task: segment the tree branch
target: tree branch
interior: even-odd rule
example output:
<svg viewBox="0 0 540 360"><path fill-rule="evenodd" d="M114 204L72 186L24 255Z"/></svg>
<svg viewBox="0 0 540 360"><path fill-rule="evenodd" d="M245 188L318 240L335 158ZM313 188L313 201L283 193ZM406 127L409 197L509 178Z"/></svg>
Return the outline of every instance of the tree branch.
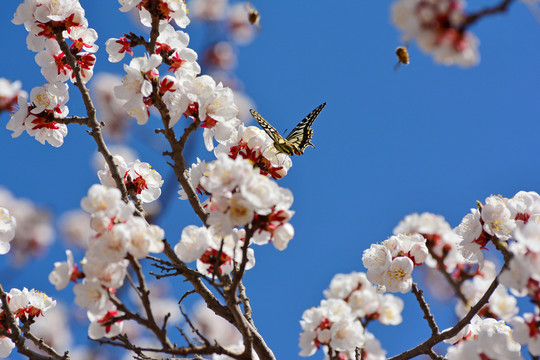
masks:
<svg viewBox="0 0 540 360"><path fill-rule="evenodd" d="M129 201L127 188L126 187L115 163L112 155L107 147L102 135L101 126L97 119L96 113L96 109L91 99L89 91L82 80L81 71L79 66L75 57L71 52L69 47L64 38L62 29L56 29L55 32L56 40L66 57L67 62L72 68L76 80L75 85L80 91L86 110L88 118L87 119L86 125L91 128L90 134L94 139L98 148L98 152L100 152L108 165L117 188L121 191L123 200L127 203ZM145 213L141 206L137 207L139 214L144 218Z"/></svg>
<svg viewBox="0 0 540 360"><path fill-rule="evenodd" d="M387 360L402 360L409 359L422 354L429 354L433 346L442 341L450 338L456 335L468 324L469 324L474 315L485 305L499 284L498 278L505 269L505 266L493 281L482 297L457 324L453 327L440 333L435 334L425 341L417 346L400 354L390 358Z"/></svg>
<svg viewBox="0 0 540 360"><path fill-rule="evenodd" d="M496 6L486 8L475 13L467 15L463 22L458 30L465 31L469 27L481 18L485 16L505 12L509 6L514 0L504 0Z"/></svg>
<svg viewBox="0 0 540 360"><path fill-rule="evenodd" d="M437 325L432 314L431 314L429 306L425 300L423 296L423 291L418 289L417 284L413 282L412 287L412 291L416 298L424 314L424 319L426 319L428 323L433 335L438 334L439 330Z"/></svg>
<svg viewBox="0 0 540 360"><path fill-rule="evenodd" d="M460 284L458 284L446 270L444 262L444 258L437 255L434 251L432 245L427 245L428 253L436 260L438 267L438 271L443 275L446 280L452 287L455 293L464 304L468 301L461 290Z"/></svg>
<svg viewBox="0 0 540 360"><path fill-rule="evenodd" d="M5 313L5 318L3 319L6 323L7 327L11 330L11 333L5 330L0 331L0 335L7 337L12 340L20 354L24 355L33 360L49 360L53 359L58 360L71 360L67 352L63 355L58 354L53 348L45 344L42 339L39 338L34 335L27 329L23 332L19 327L8 305L9 304L7 296L1 284L0 285L0 299L2 303L2 308ZM25 338L32 340L38 347L46 352L49 356L42 355L31 350L26 345Z"/></svg>

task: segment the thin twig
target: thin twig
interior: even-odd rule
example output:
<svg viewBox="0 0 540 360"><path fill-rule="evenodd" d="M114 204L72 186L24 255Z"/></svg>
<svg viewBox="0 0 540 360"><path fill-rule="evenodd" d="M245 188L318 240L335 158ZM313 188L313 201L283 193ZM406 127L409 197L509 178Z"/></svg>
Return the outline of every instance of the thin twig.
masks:
<svg viewBox="0 0 540 360"><path fill-rule="evenodd" d="M8 305L9 303L7 296L1 284L0 285L0 298L2 305L1 307L5 313L4 321L11 331L12 332L5 331L1 331L1 336L7 337L13 341L19 353L26 356L30 359L37 360L49 360L53 359L60 360L69 360L70 358L67 352L63 355L58 354L53 348L45 344L42 339L38 338L27 330L24 334L19 327ZM47 352L47 356L34 352L27 347L25 341L27 336L31 341L36 340L36 344L41 349Z"/></svg>
<svg viewBox="0 0 540 360"><path fill-rule="evenodd" d="M247 254L251 239L257 228L253 223L252 226L247 229L244 240L244 243L242 247L242 257L239 269L238 271L233 273L234 275L232 281L231 288L227 291L231 293L236 293L237 288L245 272L246 267L248 260Z"/></svg>
<svg viewBox="0 0 540 360"><path fill-rule="evenodd" d="M71 358L68 356L68 352L66 351L63 356L56 352L52 347L45 343L43 339L38 337L28 330L24 330L23 333L24 337L30 340L39 348L44 351L53 358L67 360Z"/></svg>
<svg viewBox="0 0 540 360"><path fill-rule="evenodd" d="M98 152L101 153L109 167L112 176L118 189L121 191L123 200L128 203L128 193L125 185L112 156L106 145L102 135L101 126L96 117L96 109L93 103L88 89L85 85L82 79L80 67L70 49L64 38L62 29L57 29L55 32L56 40L66 57L67 64L71 66L76 80L75 85L79 90L85 106L88 118L86 125L93 129L90 133L98 147ZM144 216L144 209L138 208L139 212Z"/></svg>
<svg viewBox="0 0 540 360"><path fill-rule="evenodd" d="M506 263L501 271L491 284L482 297L454 327L437 334L433 335L427 340L413 348L393 357L387 360L401 360L410 359L421 354L427 354L431 351L432 347L442 341L450 338L458 334L471 320L487 302L499 284L498 279L501 273L506 267Z"/></svg>
<svg viewBox="0 0 540 360"><path fill-rule="evenodd" d="M485 16L505 12L513 0L504 0L496 6L483 9L475 13L467 15L464 20L460 27L460 32L465 30L481 18Z"/></svg>
<svg viewBox="0 0 540 360"><path fill-rule="evenodd" d="M428 323L433 335L439 334L439 329L434 319L434 316L431 314L429 306L425 300L423 296L423 291L418 288L416 283L412 283L412 291L416 298L424 314L424 319L426 319Z"/></svg>
<svg viewBox="0 0 540 360"><path fill-rule="evenodd" d="M150 302L149 296L150 292L147 287L145 278L143 273L142 268L138 260L133 257L132 255L128 255L128 259L136 274L139 284L138 288L139 292L139 297L143 305L147 318L148 323L147 324L148 328L156 335L161 343L166 350L173 347L171 343L166 334L166 330L159 327L154 317Z"/></svg>
<svg viewBox="0 0 540 360"><path fill-rule="evenodd" d="M192 332L198 336L202 341L204 344L209 345L210 345L210 342L193 324L186 313L183 310L182 306L179 306L180 310Z"/></svg>
<svg viewBox="0 0 540 360"><path fill-rule="evenodd" d="M249 322L254 326L254 323L252 317L252 309L250 304L250 300L247 296L246 289L241 280L238 285L238 291L239 295L238 295L242 303L244 310L244 315Z"/></svg>
<svg viewBox="0 0 540 360"><path fill-rule="evenodd" d="M434 360L445 360L445 357L443 356L438 355L432 348L431 351L427 353L429 357Z"/></svg>
<svg viewBox="0 0 540 360"><path fill-rule="evenodd" d="M447 271L444 263L444 259L436 254L433 249L429 244L427 247L429 253L431 257L435 259L438 265L438 271L443 275L446 280L451 286L458 297L464 304L468 301L461 290L460 284L457 283Z"/></svg>
<svg viewBox="0 0 540 360"><path fill-rule="evenodd" d="M72 117L61 118L55 119L56 122L61 123L66 125L73 124L85 125L88 126L89 119L84 117L74 116L70 116Z"/></svg>

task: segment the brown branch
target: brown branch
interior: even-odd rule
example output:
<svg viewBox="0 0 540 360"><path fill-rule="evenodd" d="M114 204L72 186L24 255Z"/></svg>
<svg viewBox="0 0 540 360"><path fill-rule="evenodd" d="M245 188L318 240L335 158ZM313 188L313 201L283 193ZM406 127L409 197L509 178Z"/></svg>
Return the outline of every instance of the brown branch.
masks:
<svg viewBox="0 0 540 360"><path fill-rule="evenodd" d="M64 38L62 29L56 29L55 32L56 40L64 53L68 64L72 69L76 80L75 85L79 90L81 94L86 110L88 116L86 125L91 128L90 134L94 139L98 148L98 152L100 152L108 165L117 188L121 191L124 202L128 203L128 192L126 187L115 163L112 155L106 145L102 135L101 124L98 122L96 114L96 109L93 103L88 89L83 82L81 74L81 69ZM144 218L145 213L142 207L137 207L139 214Z"/></svg>
<svg viewBox="0 0 540 360"><path fill-rule="evenodd" d="M468 301L462 292L460 284L458 284L446 270L444 262L444 258L437 255L434 251L431 245L426 244L428 251L432 258L436 260L438 267L438 271L443 275L446 280L451 286L458 297L464 304Z"/></svg>
<svg viewBox="0 0 540 360"><path fill-rule="evenodd" d="M249 299L247 296L246 289L242 282L240 280L238 287L239 297L242 302L242 303L244 310L244 315L247 320L254 326L254 323L252 317L252 310Z"/></svg>
<svg viewBox="0 0 540 360"><path fill-rule="evenodd" d="M138 294L141 301L145 310L147 318L147 326L156 336L164 347L166 350L173 347L170 341L167 336L165 328L160 328L156 322L151 308L149 296L150 292L147 287L145 278L140 264L138 260L133 257L132 255L128 254L128 259L131 265L134 270L138 280L139 284L138 289L139 293Z"/></svg>
<svg viewBox="0 0 540 360"><path fill-rule="evenodd" d="M119 335L113 339L97 339L96 342L103 344L122 348L133 351L143 359L156 359L153 357L147 357L143 355L143 352L150 352L174 355L194 355L193 359L202 359L197 355L202 355L223 354L233 358L241 358L238 354L233 353L218 344L198 345L194 345L190 343L190 346L182 347L175 347L171 349L144 347L133 345L125 335Z"/></svg>
<svg viewBox="0 0 540 360"><path fill-rule="evenodd" d="M202 297L205 302L207 307L213 311L217 315L223 318L233 324L233 317L229 310L216 299L214 295L202 281L202 275L197 271L191 269L179 259L167 241L164 241L165 248L164 249L164 254L170 259L172 264L178 271L182 275L190 282L196 292Z"/></svg>
<svg viewBox="0 0 540 360"><path fill-rule="evenodd" d="M247 255L247 251L249 247L250 240L257 228L254 223L247 231L242 248L242 259L239 270L234 273L232 280L228 277L223 278L226 282L224 287L225 291L225 298L227 306L231 311L235 319L236 326L244 338L244 343L245 347L243 355L247 357L251 357L252 345L261 359L275 359L274 354L264 341L262 337L258 332L251 317L251 309L247 297L243 297L243 302L246 312L249 311L249 315L244 314L239 306L240 302L237 295L237 289L241 283L241 280L245 272L246 265L248 260Z"/></svg>
<svg viewBox="0 0 540 360"><path fill-rule="evenodd" d="M60 360L69 360L70 358L67 351L64 355L58 354L53 348L45 344L42 339L39 338L32 334L27 327L26 331L22 331L17 324L13 314L9 308L7 295L0 283L0 298L5 315L4 320L11 331L11 333L5 330L0 332L0 335L7 337L13 341L19 353L26 356L30 359L37 360L49 360L53 359ZM47 356L34 352L27 347L25 341L27 338L34 342L37 346L48 354Z"/></svg>
<svg viewBox="0 0 540 360"><path fill-rule="evenodd" d="M434 316L431 314L429 306L425 300L423 296L423 291L418 288L416 283L412 283L412 291L416 298L424 314L424 319L426 319L428 323L433 335L437 334L439 333L439 329L434 319Z"/></svg>
<svg viewBox="0 0 540 360"><path fill-rule="evenodd" d="M513 257L513 253L508 250L508 246L507 242L501 240L495 236L492 236L490 239L496 248L496 249L502 253L505 263L505 264L509 264L511 260Z"/></svg>
<svg viewBox="0 0 540 360"><path fill-rule="evenodd" d="M52 347L46 344L43 339L38 337L32 333L28 330L24 330L26 331L23 331L24 335L24 337L30 340L39 348L44 351L53 358L56 359L69 360L70 358L67 351L62 355L61 355L55 351Z"/></svg>
<svg viewBox="0 0 540 360"><path fill-rule="evenodd" d="M427 353L429 357L434 360L445 360L445 357L443 356L438 355L432 348L431 351Z"/></svg>
<svg viewBox="0 0 540 360"><path fill-rule="evenodd" d="M163 130L156 130L157 133L163 133L171 147L172 151L164 153L170 156L174 162L173 169L177 179L185 192L192 207L201 220L206 224L207 214L203 208L195 191L188 179L186 171L186 162L183 153L184 148L189 135L197 129L201 123L198 118L189 126L185 130L180 140L177 140L174 130L169 125L171 121L169 112L167 107L159 93L159 87L157 82L152 82L153 87L152 98L153 104L159 112L165 129ZM152 2L151 9L152 21L151 38L149 46L150 50L149 52L153 54L155 51L155 46L156 40L159 35L159 19L157 6L157 2Z"/></svg>
<svg viewBox="0 0 540 360"><path fill-rule="evenodd" d="M191 184L186 169L186 162L183 156L183 151L187 140L190 134L197 130L201 122L197 119L185 129L183 134L179 140L177 140L174 130L168 126L170 119L166 106L160 98L156 106L162 115L163 121L166 129L159 132L162 132L171 146L172 152L167 153L174 162L172 167L177 179L185 192L186 192L190 204L202 222L206 225L208 215L202 206L195 190Z"/></svg>
<svg viewBox="0 0 540 360"><path fill-rule="evenodd" d="M491 284L482 297L456 325L450 329L444 331L433 335L428 339L414 348L388 359L389 360L402 360L409 359L422 354L429 354L433 346L444 340L448 339L458 334L471 320L487 302L499 284L498 278L502 272L506 267L506 263L501 271Z"/></svg>
<svg viewBox="0 0 540 360"><path fill-rule="evenodd" d="M236 326L244 336L245 349L240 358L251 358L251 347L254 337L258 355L263 359L275 359L274 355L252 325L244 316L239 306L239 302L236 296L236 289L245 269L247 258L240 269L240 275L232 284L230 295L225 297L227 307L221 305L214 295L202 282L200 273L191 270L182 262L178 258L167 242L165 242L165 254L172 262L175 268L189 281L211 310L217 315L225 319ZM174 131L170 125L171 120L169 112L159 92L159 85L157 81L153 81L152 101L154 106L158 109L164 126L164 130L157 130L158 133L163 133L171 147L171 151L164 154L170 156L174 163L172 167L179 182L186 194L192 207L203 223L206 225L208 215L202 206L196 193L187 176L186 163L182 152L189 137L199 126L201 122L198 118L184 130L184 133L178 141ZM150 46L153 54L156 39L159 34L159 20L154 1L152 3L152 25ZM244 252L247 252L248 243ZM236 354L235 358L239 358Z"/></svg>
<svg viewBox="0 0 540 360"><path fill-rule="evenodd" d="M245 319L238 305L238 301L236 298L231 300L227 306L221 305L214 295L205 285L202 280L202 274L189 268L178 258L166 240L165 245L164 253L171 261L173 265L192 285L197 293L202 297L206 304L206 306L216 314L232 324L236 324L239 320L244 326L249 328L252 336L255 350L261 359L275 359L274 355L254 326Z"/></svg>
<svg viewBox="0 0 540 360"><path fill-rule="evenodd" d="M464 31L473 24L481 18L485 16L491 15L503 12L505 12L513 0L502 0L498 5L491 7L486 8L479 11L475 13L470 14L466 16L463 22L460 26L458 30Z"/></svg>
<svg viewBox="0 0 540 360"><path fill-rule="evenodd" d="M89 120L88 118L76 116L70 116L72 117L60 118L55 118L55 121L66 125L72 124L76 124L89 126L88 124Z"/></svg>
<svg viewBox="0 0 540 360"><path fill-rule="evenodd" d="M242 258L239 269L240 270L236 271L236 266L233 274L233 278L230 289L226 290L229 292L235 294L238 286L240 282L243 277L248 260L247 254L251 239L257 227L255 224L252 224L250 228L247 229L242 248Z"/></svg>
<svg viewBox="0 0 540 360"><path fill-rule="evenodd" d="M151 54L155 54L155 49L157 38L159 35L159 24L160 20L159 15L159 7L158 9L159 1L151 1L151 7L150 12L152 21L151 24L150 42L149 43L147 49Z"/></svg>
<svg viewBox="0 0 540 360"><path fill-rule="evenodd" d="M243 315L242 311L239 305L239 300L238 300L233 282L230 277L224 275L223 280L225 284L224 287L225 292L224 296L226 304L230 311L233 315L235 321L233 323L241 334L243 338L243 342L245 346L243 356L250 356L252 351L253 343L253 331L250 329L251 325Z"/></svg>
<svg viewBox="0 0 540 360"><path fill-rule="evenodd" d="M182 306L178 306L187 323L193 333L198 336L201 341L206 345L210 345L210 341L194 326L192 322L189 318L188 316L183 310ZM182 331L182 334L186 340L191 346L192 344Z"/></svg>
<svg viewBox="0 0 540 360"><path fill-rule="evenodd" d="M147 320L137 313L132 311L119 299L112 293L108 291L108 296L110 301L116 306L117 310L118 310L125 314L120 316L115 317L115 321L132 320L146 327L147 327Z"/></svg>

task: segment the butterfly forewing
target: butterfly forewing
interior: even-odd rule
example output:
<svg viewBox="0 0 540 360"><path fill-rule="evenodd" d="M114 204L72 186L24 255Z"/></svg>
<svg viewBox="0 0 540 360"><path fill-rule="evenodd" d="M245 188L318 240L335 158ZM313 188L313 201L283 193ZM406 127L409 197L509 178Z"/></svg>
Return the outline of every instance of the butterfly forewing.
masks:
<svg viewBox="0 0 540 360"><path fill-rule="evenodd" d="M274 127L267 122L259 113L252 109L249 110L252 115L263 129L271 138L274 142L279 139L283 139L283 138Z"/></svg>
<svg viewBox="0 0 540 360"><path fill-rule="evenodd" d="M302 154L306 147L310 146L314 147L314 145L310 143L313 133L311 126L322 110L325 107L326 103L323 103L306 116L290 133L286 138L286 140L296 147L299 153Z"/></svg>
<svg viewBox="0 0 540 360"><path fill-rule="evenodd" d="M256 120L265 132L267 133L274 143L274 146L278 152L284 153L290 156L294 154L295 150L294 146L290 144L287 140L283 138L275 128L271 125L258 113L254 110L250 109L251 114Z"/></svg>

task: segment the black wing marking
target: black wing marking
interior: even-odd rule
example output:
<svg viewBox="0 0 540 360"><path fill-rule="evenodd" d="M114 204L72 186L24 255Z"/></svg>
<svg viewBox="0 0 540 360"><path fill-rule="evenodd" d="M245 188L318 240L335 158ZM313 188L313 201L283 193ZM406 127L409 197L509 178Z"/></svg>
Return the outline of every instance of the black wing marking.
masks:
<svg viewBox="0 0 540 360"><path fill-rule="evenodd" d="M283 138L276 129L263 118L259 113L252 109L250 109L250 112L262 128L270 137L274 142L278 142L279 140L283 140Z"/></svg>

